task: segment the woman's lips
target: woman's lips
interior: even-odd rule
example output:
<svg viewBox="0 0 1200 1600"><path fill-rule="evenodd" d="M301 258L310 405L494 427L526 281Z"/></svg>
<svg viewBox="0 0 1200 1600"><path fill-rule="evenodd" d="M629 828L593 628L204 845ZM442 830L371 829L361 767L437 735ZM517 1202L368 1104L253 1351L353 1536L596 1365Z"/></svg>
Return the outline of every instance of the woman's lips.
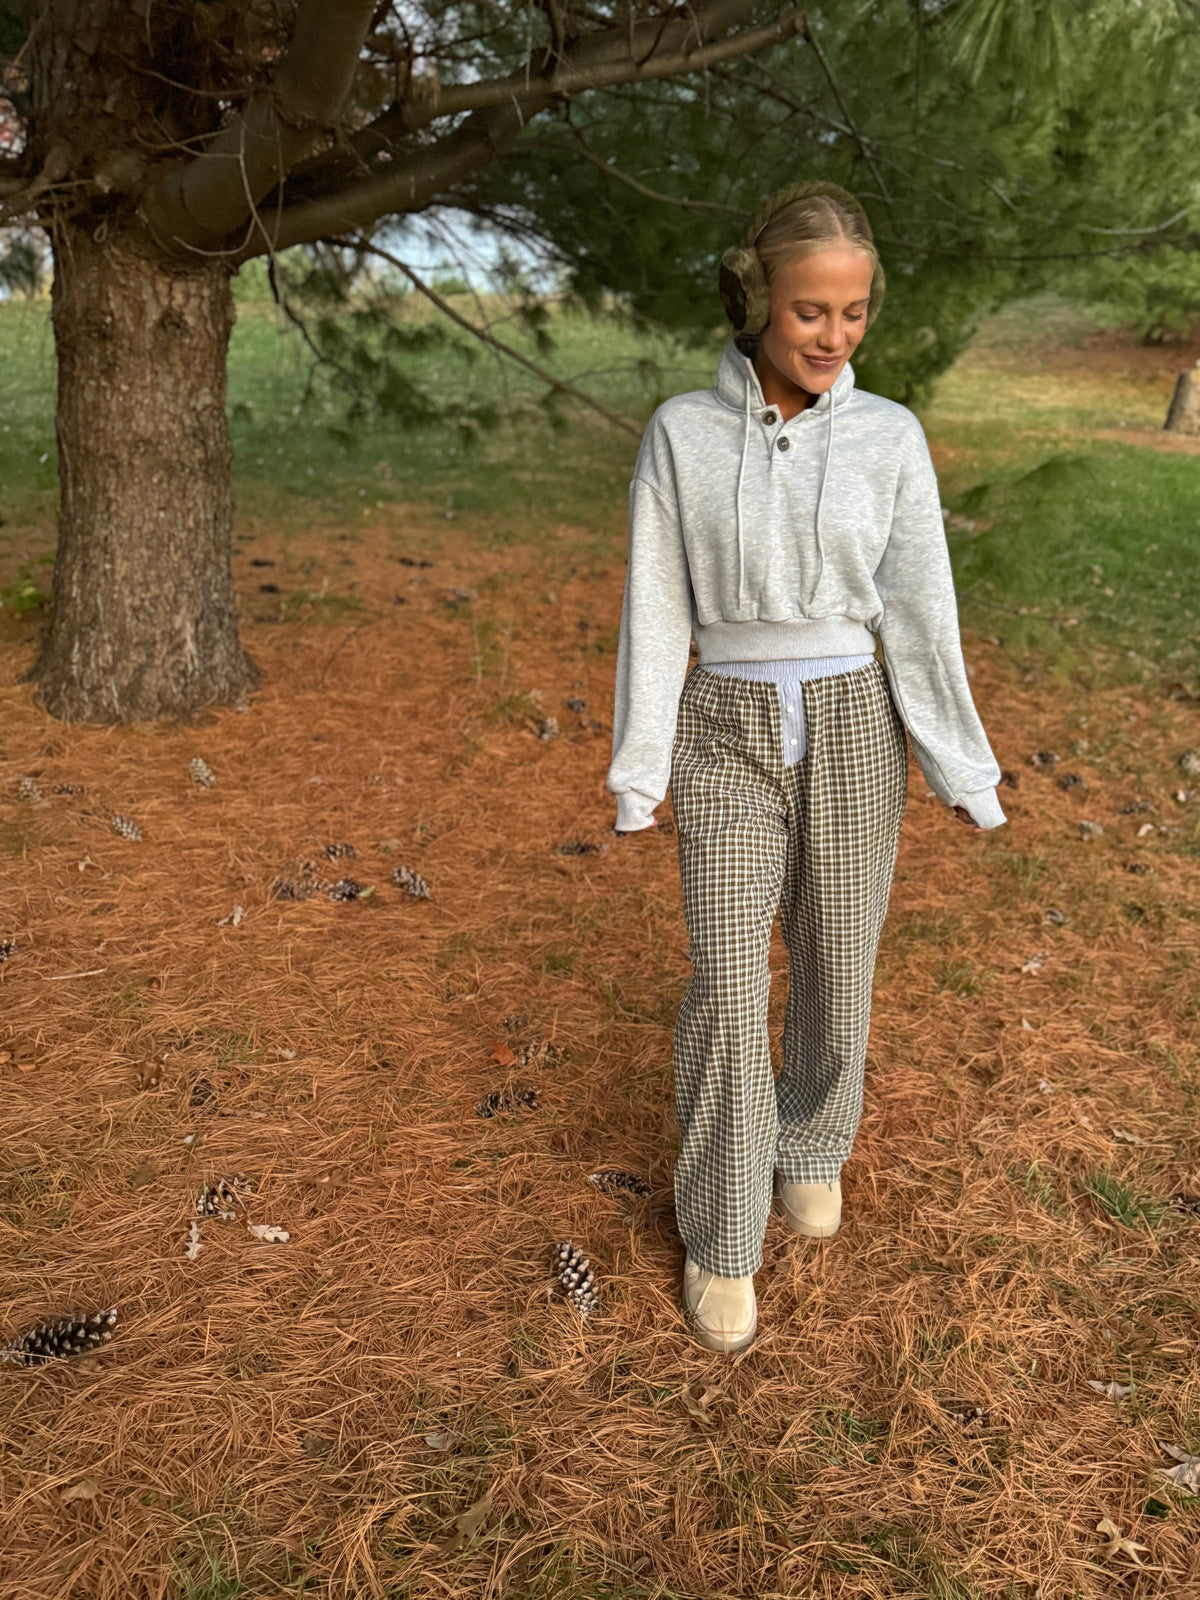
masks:
<svg viewBox="0 0 1200 1600"><path fill-rule="evenodd" d="M804 359L813 365L824 370L828 370L839 364L839 358L819 358L808 355L804 355Z"/></svg>

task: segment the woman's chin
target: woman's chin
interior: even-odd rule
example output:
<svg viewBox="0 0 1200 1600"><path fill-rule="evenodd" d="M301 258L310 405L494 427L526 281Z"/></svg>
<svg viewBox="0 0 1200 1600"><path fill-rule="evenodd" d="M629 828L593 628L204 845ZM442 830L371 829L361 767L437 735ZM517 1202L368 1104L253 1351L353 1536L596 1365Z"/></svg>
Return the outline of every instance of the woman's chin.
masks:
<svg viewBox="0 0 1200 1600"><path fill-rule="evenodd" d="M811 393L822 393L833 386L845 363L840 362L830 367L819 367L800 359L793 367L793 380Z"/></svg>

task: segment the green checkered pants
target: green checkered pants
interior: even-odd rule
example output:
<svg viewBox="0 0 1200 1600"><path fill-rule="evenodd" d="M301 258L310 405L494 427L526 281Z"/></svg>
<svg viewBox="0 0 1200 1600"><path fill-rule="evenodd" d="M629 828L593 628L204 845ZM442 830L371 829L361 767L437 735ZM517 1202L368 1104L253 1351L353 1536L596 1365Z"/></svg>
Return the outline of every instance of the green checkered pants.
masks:
<svg viewBox="0 0 1200 1600"><path fill-rule="evenodd" d="M874 964L892 879L908 781L905 735L879 661L858 670L794 686L803 695L808 748L802 761L785 765L779 696L775 685L693 669L684 684L672 754L671 787L693 976L677 1017L674 1035L675 1102L681 1137L675 1172L676 1215L689 1255L702 1268L728 1278L751 1275L760 1267L775 1168L790 1182L828 1182L837 1177L850 1151L860 1116ZM791 963L781 1073L774 1081L768 1036L769 942L777 909Z"/></svg>

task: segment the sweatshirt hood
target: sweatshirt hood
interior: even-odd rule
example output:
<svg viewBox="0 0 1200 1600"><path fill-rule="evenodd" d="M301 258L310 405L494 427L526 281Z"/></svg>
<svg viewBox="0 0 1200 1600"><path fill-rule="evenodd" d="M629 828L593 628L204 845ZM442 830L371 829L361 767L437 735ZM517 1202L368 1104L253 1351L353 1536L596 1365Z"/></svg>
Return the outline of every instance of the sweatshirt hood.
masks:
<svg viewBox="0 0 1200 1600"><path fill-rule="evenodd" d="M751 411L761 412L768 409L752 359L758 340L731 340L724 347L718 365L714 387L718 399L742 414L748 398ZM831 389L818 396L810 410L823 411L847 404L855 385L855 376L851 362L846 361Z"/></svg>
<svg viewBox="0 0 1200 1600"><path fill-rule="evenodd" d="M736 523L738 566L738 604L744 596L744 549L742 515L742 486L749 443L752 414L763 424L766 413L774 411L765 400L752 357L758 340L730 340L724 348L718 366L714 388L717 400L743 415L744 423L736 496ZM826 423L825 449L818 496L814 516L814 537L817 557L814 583L805 603L812 603L825 565L821 529L821 513L833 450L835 412L845 407L853 393L855 381L852 365L847 360L830 389L820 394L807 410L824 416Z"/></svg>

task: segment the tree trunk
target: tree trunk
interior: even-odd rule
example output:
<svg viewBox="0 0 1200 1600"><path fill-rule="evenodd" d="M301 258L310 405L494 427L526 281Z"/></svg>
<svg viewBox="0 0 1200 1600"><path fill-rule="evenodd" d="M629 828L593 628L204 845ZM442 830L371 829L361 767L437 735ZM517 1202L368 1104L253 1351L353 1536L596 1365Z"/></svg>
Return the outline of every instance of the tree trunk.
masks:
<svg viewBox="0 0 1200 1600"><path fill-rule="evenodd" d="M1200 369L1200 362L1196 368L1188 369L1179 374L1164 429L1189 434L1200 434Z"/></svg>
<svg viewBox="0 0 1200 1600"><path fill-rule="evenodd" d="M63 720L116 723L192 714L202 706L234 700L255 684L259 673L240 647L231 570L231 453L226 414L226 356L234 315L228 270L219 262L162 263L125 234L108 239L63 223L56 232L53 319L58 359L59 534L48 631L31 675L50 714Z"/></svg>

